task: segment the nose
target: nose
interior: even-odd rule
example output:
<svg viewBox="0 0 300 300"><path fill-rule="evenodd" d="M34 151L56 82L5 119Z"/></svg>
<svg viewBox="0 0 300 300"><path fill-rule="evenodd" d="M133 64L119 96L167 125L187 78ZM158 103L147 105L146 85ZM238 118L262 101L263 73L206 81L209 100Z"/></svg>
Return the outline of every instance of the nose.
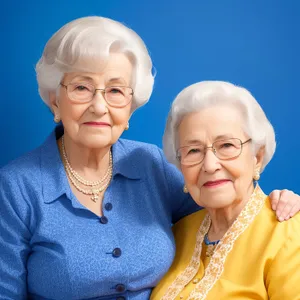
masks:
<svg viewBox="0 0 300 300"><path fill-rule="evenodd" d="M108 112L108 109L107 102L105 101L103 92L99 90L96 90L95 94L91 102L90 109L90 111L94 112L95 114L102 115Z"/></svg>
<svg viewBox="0 0 300 300"><path fill-rule="evenodd" d="M214 149L210 148L209 147L206 151L206 153L203 161L202 168L205 172L213 174L211 173L213 173L220 169L221 166L220 165L219 159L217 157L214 152Z"/></svg>

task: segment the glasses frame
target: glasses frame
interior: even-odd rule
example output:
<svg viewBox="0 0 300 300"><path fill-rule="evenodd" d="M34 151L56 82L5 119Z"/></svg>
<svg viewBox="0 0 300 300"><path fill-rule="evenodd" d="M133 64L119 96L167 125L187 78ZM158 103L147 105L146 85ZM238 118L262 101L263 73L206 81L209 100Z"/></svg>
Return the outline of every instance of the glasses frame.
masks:
<svg viewBox="0 0 300 300"><path fill-rule="evenodd" d="M92 101L95 96L97 91L101 91L103 98L107 104L111 107L120 108L122 108L128 105L132 100L134 93L133 89L131 87L125 86L109 86L103 89L96 89L94 85L90 84L87 84L93 87L94 87L94 91L93 95L89 101L77 101L73 99L69 96L68 86L72 85L72 83L69 83L66 85L62 83L59 84L66 89L66 94L67 92L68 97L72 102L77 103L88 103ZM106 89L108 89L109 88L127 88L131 89L131 93L129 95L131 96L127 103L123 105L115 105L110 103L106 98ZM126 96L125 98L127 98Z"/></svg>
<svg viewBox="0 0 300 300"><path fill-rule="evenodd" d="M237 138L230 138L226 139L218 140L214 142L213 142L211 146L204 147L204 153L203 158L202 160L198 162L188 163L183 164L181 161L181 157L179 154L179 150L184 148L194 146L199 146L203 144L199 144L183 146L177 149L176 154L176 158L180 163L182 165L189 166L196 165L202 163L206 155L207 150L210 149L211 149L214 154L218 159L223 160L230 160L235 159L241 155L243 149L243 145L251 141L252 139L250 138L247 140L243 142L242 141L241 139ZM231 140L231 139L235 139L240 141L241 146L240 153L237 155L229 158L223 159L218 157L217 152L214 146L215 143L224 141Z"/></svg>

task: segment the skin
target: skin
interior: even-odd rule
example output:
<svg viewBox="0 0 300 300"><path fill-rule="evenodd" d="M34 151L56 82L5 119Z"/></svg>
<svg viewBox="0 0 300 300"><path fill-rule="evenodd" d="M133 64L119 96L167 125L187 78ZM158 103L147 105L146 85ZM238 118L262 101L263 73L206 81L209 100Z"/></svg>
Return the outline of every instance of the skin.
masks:
<svg viewBox="0 0 300 300"><path fill-rule="evenodd" d="M127 124L131 114L131 103L122 108L118 108L110 107L105 101L101 92L98 91L90 103L80 104L73 104L68 97L65 88L59 86L59 91L54 91L50 92L50 106L54 114L61 119L65 129L65 146L68 158L71 164L72 168L87 180L93 181L103 177L108 167L109 159L109 153L111 146L118 140ZM98 62L99 68L94 60L92 63L92 69L98 68L102 72L96 73L65 73L62 83L67 84L84 76L83 81L93 84L97 88L103 88L112 84L130 86L132 81L133 67L131 61L124 54L112 53L106 64L102 61ZM283 190L284 191L275 190L271 195L273 207L280 221L288 218L298 212L300 204L299 197L291 191ZM102 202L104 191L100 196L98 203L93 203L88 195L86 196L79 192L70 184L72 191L80 202L86 207L96 214L102 216ZM88 127L83 123L92 121L108 122L109 126L98 128ZM58 139L58 146L61 152L61 141ZM85 68L90 62L84 61ZM117 80L111 80L114 78L120 78Z"/></svg>
<svg viewBox="0 0 300 300"><path fill-rule="evenodd" d="M64 136L66 152L72 168L87 180L95 181L104 176L109 164L109 154L111 147L120 137L127 125L131 114L131 102L123 108L117 108L109 106L103 97L101 92L97 91L92 101L88 103L75 103L71 102L64 87L60 87L58 95L55 91L50 93L51 108L55 115L61 118L64 128ZM119 53L112 53L109 58L105 66L99 62L100 73L66 73L61 82L66 85L72 82L77 82L93 84L97 88L101 89L110 86L131 86L131 81L133 73L133 66L129 59L123 54ZM73 192L81 203L96 214L102 216L102 211L101 207L104 191L100 194L101 199L97 203L91 202L90 197L79 192L70 184ZM87 125L86 122L103 122L107 125L99 126ZM61 151L61 141L59 140L58 145Z"/></svg>
<svg viewBox="0 0 300 300"><path fill-rule="evenodd" d="M217 240L221 238L232 224L249 200L254 189L253 178L256 171L261 169L264 155L264 148L260 149L257 154L253 154L253 148L251 142L243 145L242 153L236 158L229 160L221 160L214 155L213 151L207 150L203 161L199 164L191 166L180 165L188 190L196 203L206 208L212 219L212 225L209 232L209 238L212 240ZM242 129L243 125L242 118L238 110L230 106L214 106L188 115L184 117L179 127L179 138L180 146L190 145L192 143L199 143L209 146L217 140L227 138L238 138L243 142L249 139ZM206 182L224 180L218 184L213 186L207 186Z"/></svg>

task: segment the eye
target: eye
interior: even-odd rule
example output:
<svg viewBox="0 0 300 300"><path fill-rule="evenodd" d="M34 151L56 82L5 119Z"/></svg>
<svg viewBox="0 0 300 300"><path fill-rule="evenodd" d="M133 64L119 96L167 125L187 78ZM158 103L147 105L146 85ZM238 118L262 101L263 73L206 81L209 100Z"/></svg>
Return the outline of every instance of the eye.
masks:
<svg viewBox="0 0 300 300"><path fill-rule="evenodd" d="M220 146L220 148L229 148L234 147L236 146L231 143L225 142L227 143L222 143Z"/></svg>
<svg viewBox="0 0 300 300"><path fill-rule="evenodd" d="M87 90L87 87L82 85L78 85L80 86L76 86L76 89L80 91L81 91Z"/></svg>
<svg viewBox="0 0 300 300"><path fill-rule="evenodd" d="M203 152L202 151L202 149L200 148L190 148L189 150L188 148L187 155L191 155L199 153Z"/></svg>
<svg viewBox="0 0 300 300"><path fill-rule="evenodd" d="M73 83L75 84L71 84L72 90L73 91L78 93L81 92L91 92L93 91L93 87L90 86L86 84L78 83Z"/></svg>
<svg viewBox="0 0 300 300"><path fill-rule="evenodd" d="M106 89L106 93L108 93L118 95L124 95L124 90L120 87L109 87Z"/></svg>

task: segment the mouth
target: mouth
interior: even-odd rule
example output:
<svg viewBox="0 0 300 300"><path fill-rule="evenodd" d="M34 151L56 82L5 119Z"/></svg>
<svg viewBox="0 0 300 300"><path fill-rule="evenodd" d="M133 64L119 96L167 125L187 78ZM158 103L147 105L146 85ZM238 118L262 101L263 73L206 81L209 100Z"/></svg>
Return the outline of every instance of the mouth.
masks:
<svg viewBox="0 0 300 300"><path fill-rule="evenodd" d="M104 122L97 122L94 121L90 122L86 122L83 124L89 126L104 127L110 127L112 126L108 123Z"/></svg>
<svg viewBox="0 0 300 300"><path fill-rule="evenodd" d="M231 181L227 179L220 179L222 180L208 181L203 184L204 187L209 187L207 188L214 187L218 187L227 183Z"/></svg>

